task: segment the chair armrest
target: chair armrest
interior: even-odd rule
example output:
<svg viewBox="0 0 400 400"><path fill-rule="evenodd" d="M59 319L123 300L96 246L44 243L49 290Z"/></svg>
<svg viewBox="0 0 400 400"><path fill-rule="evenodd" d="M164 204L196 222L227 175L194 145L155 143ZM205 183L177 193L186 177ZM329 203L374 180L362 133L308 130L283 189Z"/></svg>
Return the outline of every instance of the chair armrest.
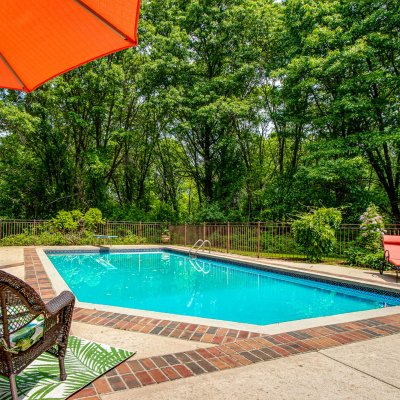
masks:
<svg viewBox="0 0 400 400"><path fill-rule="evenodd" d="M62 309L68 306L73 306L73 305L75 301L75 297L72 292L68 291L64 291L61 293L46 304L46 311L51 315L55 315L59 313Z"/></svg>

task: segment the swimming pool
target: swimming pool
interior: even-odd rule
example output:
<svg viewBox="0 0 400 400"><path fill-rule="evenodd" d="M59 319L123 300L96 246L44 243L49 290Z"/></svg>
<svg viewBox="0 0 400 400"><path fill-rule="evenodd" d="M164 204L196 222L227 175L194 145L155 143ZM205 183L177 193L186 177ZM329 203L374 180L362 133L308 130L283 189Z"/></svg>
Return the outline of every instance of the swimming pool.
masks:
<svg viewBox="0 0 400 400"><path fill-rule="evenodd" d="M169 251L155 251L95 253L65 253L47 252L49 259L80 302L123 307L252 324L261 325L375 309L384 307L400 305L400 298L391 295L375 293L280 273L260 270L217 260L204 258L191 259L186 255Z"/></svg>

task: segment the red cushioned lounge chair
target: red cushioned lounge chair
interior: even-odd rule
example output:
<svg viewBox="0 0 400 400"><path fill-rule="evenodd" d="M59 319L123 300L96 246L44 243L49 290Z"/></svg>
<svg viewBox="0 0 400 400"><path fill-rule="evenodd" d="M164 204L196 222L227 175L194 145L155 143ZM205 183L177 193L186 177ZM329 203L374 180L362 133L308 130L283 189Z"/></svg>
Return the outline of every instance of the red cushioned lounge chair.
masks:
<svg viewBox="0 0 400 400"><path fill-rule="evenodd" d="M387 261L391 264L393 269L396 270L396 282L398 281L398 277L400 268L400 236L392 235L384 235L383 238L384 256L386 261ZM384 265L382 263L382 267L380 272L382 275Z"/></svg>

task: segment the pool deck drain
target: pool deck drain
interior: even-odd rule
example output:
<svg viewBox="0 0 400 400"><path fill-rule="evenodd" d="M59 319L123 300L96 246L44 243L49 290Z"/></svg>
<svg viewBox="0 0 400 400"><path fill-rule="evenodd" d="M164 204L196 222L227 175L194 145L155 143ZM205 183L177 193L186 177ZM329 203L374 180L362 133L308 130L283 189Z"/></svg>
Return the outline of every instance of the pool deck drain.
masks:
<svg viewBox="0 0 400 400"><path fill-rule="evenodd" d="M335 347L400 333L400 314L391 315L288 332L272 335L267 335L246 331L218 328L210 326L184 323L87 309L77 308L74 314L74 321L93 325L106 326L117 329L208 343L218 345L212 347L134 360L127 360L71 397L71 399L99 399L102 395L190 377L218 371L226 370L290 356L302 353L314 352ZM26 281L38 291L45 301L51 299L55 294L50 281L35 248L26 248L24 252Z"/></svg>

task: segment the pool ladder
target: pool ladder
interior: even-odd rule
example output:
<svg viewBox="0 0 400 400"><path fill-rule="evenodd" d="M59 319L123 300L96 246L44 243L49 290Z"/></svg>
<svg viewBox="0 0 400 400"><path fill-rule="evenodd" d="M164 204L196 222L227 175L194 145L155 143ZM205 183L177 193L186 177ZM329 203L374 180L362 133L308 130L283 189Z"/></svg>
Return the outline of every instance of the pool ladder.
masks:
<svg viewBox="0 0 400 400"><path fill-rule="evenodd" d="M206 240L198 239L194 245L193 245L189 251L189 257L197 257L198 252L202 249L205 250L205 246L208 245L208 251L210 254L211 250L211 244L209 240Z"/></svg>

